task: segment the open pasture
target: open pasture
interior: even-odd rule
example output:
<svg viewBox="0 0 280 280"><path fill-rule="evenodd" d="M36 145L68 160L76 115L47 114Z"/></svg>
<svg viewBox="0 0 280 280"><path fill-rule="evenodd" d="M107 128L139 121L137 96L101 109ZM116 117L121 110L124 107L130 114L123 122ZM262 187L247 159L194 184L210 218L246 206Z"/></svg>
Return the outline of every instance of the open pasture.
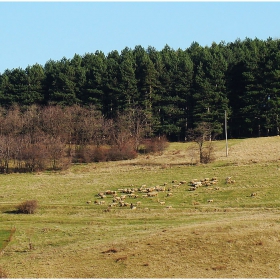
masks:
<svg viewBox="0 0 280 280"><path fill-rule="evenodd" d="M216 141L216 161L206 165L195 165L197 159L193 144L189 143L171 143L167 150L160 154L142 155L135 159L127 161L98 163L72 166L69 170L61 172L48 172L29 174L0 175L0 238L7 239L7 233L12 227L17 229L8 245L2 250L0 267L11 278L252 278L279 278L280 271L280 137L269 137L254 139L229 140L229 156L225 158L225 142ZM39 207L34 215L15 214L17 204L30 199L37 199ZM189 182L194 179L199 180L216 177L219 181L214 185L200 186L191 192ZM156 191L156 196L149 196L145 189L157 186L166 190ZM119 201L112 207L113 199L125 195L126 206L120 206ZM116 194L109 194L102 198L98 194L109 190L116 191ZM226 183L226 177L231 177L234 183ZM130 189L135 196L123 192Z"/></svg>

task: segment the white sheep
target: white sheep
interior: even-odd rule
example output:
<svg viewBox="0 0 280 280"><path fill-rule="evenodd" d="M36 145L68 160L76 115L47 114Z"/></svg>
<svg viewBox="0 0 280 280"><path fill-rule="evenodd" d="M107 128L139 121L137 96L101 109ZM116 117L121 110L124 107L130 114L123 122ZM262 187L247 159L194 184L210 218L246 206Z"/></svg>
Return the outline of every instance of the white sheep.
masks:
<svg viewBox="0 0 280 280"><path fill-rule="evenodd" d="M252 197L256 196L258 194L256 193L252 193L251 196Z"/></svg>
<svg viewBox="0 0 280 280"><path fill-rule="evenodd" d="M156 192L150 192L147 194L149 197L153 197L158 195L158 193Z"/></svg>
<svg viewBox="0 0 280 280"><path fill-rule="evenodd" d="M136 205L135 207L131 202L130 208L131 210L135 210L136 209Z"/></svg>

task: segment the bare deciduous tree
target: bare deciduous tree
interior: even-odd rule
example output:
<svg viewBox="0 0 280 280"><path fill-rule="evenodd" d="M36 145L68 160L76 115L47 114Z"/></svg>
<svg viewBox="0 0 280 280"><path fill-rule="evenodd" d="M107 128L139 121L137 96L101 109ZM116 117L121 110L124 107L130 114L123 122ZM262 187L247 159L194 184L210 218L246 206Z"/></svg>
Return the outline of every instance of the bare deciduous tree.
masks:
<svg viewBox="0 0 280 280"><path fill-rule="evenodd" d="M213 141L216 135L214 134L213 129L211 124L206 122L201 122L203 123L199 123L195 129L189 130L188 135L188 139L197 143L198 144L199 156L199 162L202 163L208 163L213 161L214 159L214 145Z"/></svg>

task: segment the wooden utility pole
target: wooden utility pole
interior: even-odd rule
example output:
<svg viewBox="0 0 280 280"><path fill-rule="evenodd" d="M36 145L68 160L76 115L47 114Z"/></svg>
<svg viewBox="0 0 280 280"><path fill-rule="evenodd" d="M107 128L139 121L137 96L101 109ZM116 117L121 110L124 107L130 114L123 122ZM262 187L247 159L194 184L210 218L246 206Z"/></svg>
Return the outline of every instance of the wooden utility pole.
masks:
<svg viewBox="0 0 280 280"><path fill-rule="evenodd" d="M225 109L225 131L226 145L226 157L228 157L228 148L227 133L227 112Z"/></svg>

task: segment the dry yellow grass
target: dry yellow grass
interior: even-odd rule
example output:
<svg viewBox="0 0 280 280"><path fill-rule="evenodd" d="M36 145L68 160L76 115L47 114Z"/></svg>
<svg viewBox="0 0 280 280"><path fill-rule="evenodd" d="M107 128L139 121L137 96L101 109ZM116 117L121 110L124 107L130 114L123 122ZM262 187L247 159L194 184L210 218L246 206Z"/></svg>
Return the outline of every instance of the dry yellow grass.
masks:
<svg viewBox="0 0 280 280"><path fill-rule="evenodd" d="M279 277L280 235L279 212L269 213L244 212L237 216L230 213L213 213L203 214L204 221L185 225L183 224L173 227L151 228L147 227L139 232L117 235L109 241L99 240L88 237L89 234L96 234L96 230L88 226L84 228L86 236L80 236L80 240L73 243L57 247L37 248L32 251L26 250L19 250L15 252L11 247L6 253L6 257L10 259L9 263L4 262L10 277L31 278L275 278ZM207 215L216 216L214 221L208 221ZM20 254L22 258L10 258L15 254Z"/></svg>
<svg viewBox="0 0 280 280"><path fill-rule="evenodd" d="M71 170L60 173L25 175L18 174L2 176L2 194L0 198L0 227L7 229L14 225L17 229L13 240L5 249L1 259L1 267L10 278L280 278L280 205L278 185L279 175L280 137L268 137L268 138L229 140L229 156L225 158L225 142L217 142L215 163L208 165L188 166L196 160L190 143L174 143L162 154L142 156L130 161L101 163L81 166L74 166ZM173 179L191 180L195 177L216 176L222 179L231 174L238 181L232 185L227 185L221 180L219 184L220 189L217 193L203 188L196 192L187 192L188 186L182 187L174 191L173 197L159 197L167 202L163 207L155 199L141 200L143 204L134 211L117 208L105 213L106 206L87 205L86 200L93 199L98 191L131 185L171 183ZM9 213L18 202L27 198L38 199L39 211L34 215L17 215ZM206 202L211 197L215 200L211 205ZM257 192L256 198L249 195L253 192ZM173 205L173 209L166 209L167 205ZM194 205L194 201L200 202Z"/></svg>

